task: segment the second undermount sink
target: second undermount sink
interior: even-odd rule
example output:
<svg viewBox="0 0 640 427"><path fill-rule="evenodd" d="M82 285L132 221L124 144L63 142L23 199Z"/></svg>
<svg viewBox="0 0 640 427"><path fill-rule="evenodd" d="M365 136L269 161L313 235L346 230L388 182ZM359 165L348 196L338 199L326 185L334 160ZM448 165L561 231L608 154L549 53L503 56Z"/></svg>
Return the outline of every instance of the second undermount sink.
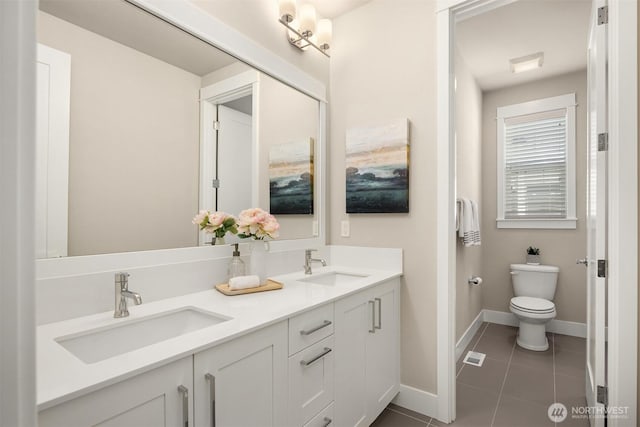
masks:
<svg viewBox="0 0 640 427"><path fill-rule="evenodd" d="M85 363L91 364L154 344L226 321L230 318L208 312L192 307L184 307L179 309L128 321L88 331L56 338L57 342Z"/></svg>
<svg viewBox="0 0 640 427"><path fill-rule="evenodd" d="M352 282L369 276L365 275L341 272L330 272L328 273L322 273L315 275L312 275L299 280L303 282L324 285L340 285Z"/></svg>

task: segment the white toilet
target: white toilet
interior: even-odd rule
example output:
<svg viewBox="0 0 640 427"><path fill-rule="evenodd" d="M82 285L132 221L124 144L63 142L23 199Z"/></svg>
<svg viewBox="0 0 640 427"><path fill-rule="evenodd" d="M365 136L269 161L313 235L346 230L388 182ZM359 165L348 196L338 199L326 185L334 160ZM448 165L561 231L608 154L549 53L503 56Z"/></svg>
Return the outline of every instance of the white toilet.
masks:
<svg viewBox="0 0 640 427"><path fill-rule="evenodd" d="M515 296L510 300L510 310L519 320L519 329L516 343L523 348L535 351L545 351L549 347L546 335L546 323L557 316L553 301L555 294L559 267L546 265L510 264L513 288Z"/></svg>

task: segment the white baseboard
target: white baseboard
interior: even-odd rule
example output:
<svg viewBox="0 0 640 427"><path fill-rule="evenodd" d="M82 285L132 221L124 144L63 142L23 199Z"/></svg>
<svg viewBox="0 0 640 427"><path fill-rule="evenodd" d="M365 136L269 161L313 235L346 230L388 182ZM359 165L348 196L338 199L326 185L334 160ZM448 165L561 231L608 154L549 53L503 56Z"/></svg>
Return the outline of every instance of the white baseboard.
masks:
<svg viewBox="0 0 640 427"><path fill-rule="evenodd" d="M547 331L549 332L584 338L586 337L586 324L584 323L552 319L547 325ZM513 326L518 326L518 321L515 315L512 313L483 309L484 321L491 323Z"/></svg>
<svg viewBox="0 0 640 427"><path fill-rule="evenodd" d="M392 401L392 403L407 409L417 412L426 416L433 417L437 417L437 404L438 400L436 395L410 386L401 384L399 388L399 392Z"/></svg>
<svg viewBox="0 0 640 427"><path fill-rule="evenodd" d="M455 353L456 362L462 355L462 353L467 346L468 346L472 339L480 328L484 320L484 312L485 311L481 310L460 338L456 344Z"/></svg>

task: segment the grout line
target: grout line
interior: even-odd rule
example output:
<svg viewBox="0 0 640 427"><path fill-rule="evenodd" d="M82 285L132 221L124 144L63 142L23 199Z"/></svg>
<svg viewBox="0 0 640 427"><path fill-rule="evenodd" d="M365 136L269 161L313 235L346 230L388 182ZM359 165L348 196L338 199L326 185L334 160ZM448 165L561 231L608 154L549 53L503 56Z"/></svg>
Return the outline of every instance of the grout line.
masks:
<svg viewBox="0 0 640 427"><path fill-rule="evenodd" d="M397 410L387 407L386 409L392 412L394 412L401 415L419 422L422 423L423 423L428 427L430 424L431 419L429 419L429 421L422 420L418 418L412 416Z"/></svg>
<svg viewBox="0 0 640 427"><path fill-rule="evenodd" d="M489 325L487 321L481 332L479 330L480 335L474 344L474 345L471 349L471 351L474 351L476 347L484 335L485 332ZM456 380L460 374L465 366L465 365L464 361L461 365L460 369L457 373L456 376ZM463 357L464 360L464 354L462 357Z"/></svg>
<svg viewBox="0 0 640 427"><path fill-rule="evenodd" d="M514 341L512 349L507 366L507 369L505 373L504 377L498 396L498 398L494 412L491 422L491 426L493 427L499 406L501 400L504 387L506 383L507 378L510 368L517 341L517 335L515 340Z"/></svg>

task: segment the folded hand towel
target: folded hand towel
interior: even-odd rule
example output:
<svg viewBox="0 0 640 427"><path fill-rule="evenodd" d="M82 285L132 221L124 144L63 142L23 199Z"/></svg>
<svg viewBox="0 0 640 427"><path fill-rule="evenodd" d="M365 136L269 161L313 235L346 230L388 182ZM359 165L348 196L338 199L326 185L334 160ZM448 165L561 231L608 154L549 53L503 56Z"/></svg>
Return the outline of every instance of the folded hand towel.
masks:
<svg viewBox="0 0 640 427"><path fill-rule="evenodd" d="M240 276L234 277L229 280L229 289L233 290L251 288L260 286L260 281L259 276L255 275L248 275L246 276Z"/></svg>
<svg viewBox="0 0 640 427"><path fill-rule="evenodd" d="M480 232L479 209L476 202L466 198L460 198L457 202L458 211L456 221L458 233L459 237L462 239L464 247L473 246L479 246L481 243Z"/></svg>

